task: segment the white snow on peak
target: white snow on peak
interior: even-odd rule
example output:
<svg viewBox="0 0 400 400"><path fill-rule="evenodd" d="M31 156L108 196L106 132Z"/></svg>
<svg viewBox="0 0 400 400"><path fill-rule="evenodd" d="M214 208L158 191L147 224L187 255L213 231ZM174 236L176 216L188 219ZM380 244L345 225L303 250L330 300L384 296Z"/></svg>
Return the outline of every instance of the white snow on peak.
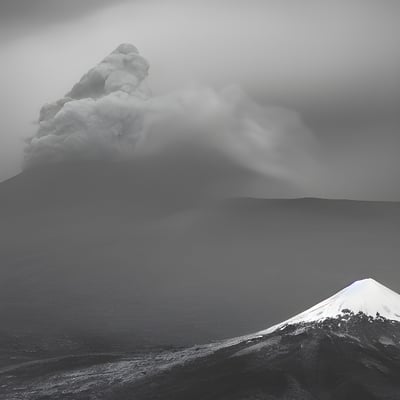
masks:
<svg viewBox="0 0 400 400"><path fill-rule="evenodd" d="M301 313L283 322L257 333L258 334L267 334L287 325L324 320L328 318L334 318L343 313L344 310L349 310L356 314L360 311L369 316L376 317L377 313L381 316L391 320L400 321L400 295L371 278L356 281L347 287L332 296Z"/></svg>

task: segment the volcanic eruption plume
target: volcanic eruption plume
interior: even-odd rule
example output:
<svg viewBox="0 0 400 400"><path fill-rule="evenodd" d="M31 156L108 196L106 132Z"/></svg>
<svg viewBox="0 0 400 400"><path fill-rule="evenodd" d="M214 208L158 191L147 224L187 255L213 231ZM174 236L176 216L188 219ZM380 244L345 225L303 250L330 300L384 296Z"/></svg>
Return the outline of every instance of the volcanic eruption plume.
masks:
<svg viewBox="0 0 400 400"><path fill-rule="evenodd" d="M173 158L179 165L178 170L207 169L216 159L218 165L228 170L232 167L244 169L259 178L272 177L288 184L305 185L313 164L312 149L315 143L312 135L295 112L280 107L265 107L256 103L235 85L218 90L198 85L163 95L152 96L146 82L149 65L132 44L122 44L101 62L82 77L64 97L41 108L37 133L28 140L25 152L25 168L40 164L79 160L142 160L154 156L158 159ZM265 181L257 185L265 188ZM214 175L215 169L205 174ZM197 161L193 167L193 158Z"/></svg>

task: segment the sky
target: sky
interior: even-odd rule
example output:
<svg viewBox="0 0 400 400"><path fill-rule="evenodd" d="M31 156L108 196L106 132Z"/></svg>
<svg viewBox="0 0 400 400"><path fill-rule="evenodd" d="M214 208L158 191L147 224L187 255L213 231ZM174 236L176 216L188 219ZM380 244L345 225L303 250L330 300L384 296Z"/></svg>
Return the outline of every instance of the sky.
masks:
<svg viewBox="0 0 400 400"><path fill-rule="evenodd" d="M287 134L286 124L278 123L279 132L286 132L278 139L284 160L278 166L290 166L290 179L302 186L301 195L378 200L400 200L400 186L398 182L400 139L400 56L398 46L400 5L397 1L359 0L338 1L250 0L145 0L130 1L86 0L64 2L60 0L3 0L0 4L0 111L1 120L0 143L0 181L21 172L25 139L35 134L40 109L43 104L62 98L82 76L121 43L133 43L150 65L147 82L156 100L177 92L188 93L186 88L200 87L194 98L204 100L204 90L214 90L218 99L230 85L240 88L246 101L253 102L251 116L278 108L299 116L299 135ZM197 127L211 133L210 125ZM190 108L194 115L196 102L192 102ZM230 138L228 134L224 139L231 148Z"/></svg>

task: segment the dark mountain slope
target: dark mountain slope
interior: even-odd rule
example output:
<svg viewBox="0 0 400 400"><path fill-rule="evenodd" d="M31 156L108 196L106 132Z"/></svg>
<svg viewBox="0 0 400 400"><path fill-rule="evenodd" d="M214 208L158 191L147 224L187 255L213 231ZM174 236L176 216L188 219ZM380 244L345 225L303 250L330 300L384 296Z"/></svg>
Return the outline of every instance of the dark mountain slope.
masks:
<svg viewBox="0 0 400 400"><path fill-rule="evenodd" d="M400 287L398 268L400 258L400 207L398 203L365 202L311 199L279 200L238 199L222 200L218 193L199 200L195 191L182 194L178 189L158 180L156 170L144 180L142 172L121 164L99 165L90 163L84 168L80 166L54 166L29 171L0 185L0 315L3 333L27 331L50 332L54 330L77 332L81 335L125 335L136 340L137 336L158 342L192 343L203 342L256 330L296 312L322 297L326 292L362 276L374 276L385 282L392 281L392 288ZM291 292L291 300L276 301L282 292Z"/></svg>
<svg viewBox="0 0 400 400"><path fill-rule="evenodd" d="M212 355L175 368L157 376L142 380L130 386L113 391L108 398L121 400L134 398L140 400L146 399L179 400L183 399L200 400L251 400L260 399L281 400L285 399L308 400L396 400L400 392L400 357L399 340L400 324L382 320L371 324L366 316L359 315L349 322L346 331L334 319L317 325L291 326L279 331L220 350ZM386 338L391 337L391 345L383 341L382 337ZM364 339L360 340L357 335L361 331Z"/></svg>

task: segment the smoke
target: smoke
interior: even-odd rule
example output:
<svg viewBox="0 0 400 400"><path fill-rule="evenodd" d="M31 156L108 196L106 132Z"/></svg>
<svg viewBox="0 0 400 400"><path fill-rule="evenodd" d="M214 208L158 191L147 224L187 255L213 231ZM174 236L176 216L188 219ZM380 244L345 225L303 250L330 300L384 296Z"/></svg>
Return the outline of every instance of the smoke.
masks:
<svg viewBox="0 0 400 400"><path fill-rule="evenodd" d="M295 112L280 107L263 107L246 95L239 87L233 86L218 90L208 87L194 85L185 89L163 95L152 96L146 84L149 65L133 45L123 44L85 75L64 98L43 106L40 113L39 126L35 135L27 141L25 152L25 169L38 164L79 160L139 160L175 154L187 163L190 158L183 155L196 154L198 160L208 163L210 158L217 157L232 165L239 166L258 175L272 177L306 185L307 178L314 165L312 154L315 139ZM181 165L185 168L190 172L190 165Z"/></svg>
<svg viewBox="0 0 400 400"><path fill-rule="evenodd" d="M65 97L53 103L44 105L40 111L39 128L35 136L29 140L25 152L25 166L46 162L64 161L72 159L97 159L108 158L115 159L133 150L135 142L142 131L143 109L145 102L149 95L144 83L149 66L145 59L139 55L137 50L133 45L123 44L86 74L82 78Z"/></svg>

